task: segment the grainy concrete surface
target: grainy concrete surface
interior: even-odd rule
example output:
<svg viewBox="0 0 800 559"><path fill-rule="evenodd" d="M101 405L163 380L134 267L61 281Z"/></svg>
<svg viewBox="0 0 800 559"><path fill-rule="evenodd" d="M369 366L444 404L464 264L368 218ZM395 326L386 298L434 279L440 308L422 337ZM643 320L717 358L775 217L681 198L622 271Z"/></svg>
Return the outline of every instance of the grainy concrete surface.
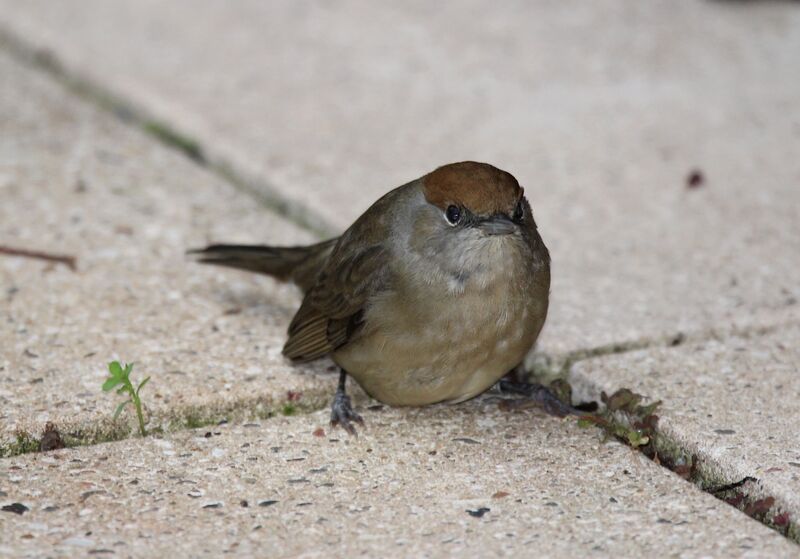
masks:
<svg viewBox="0 0 800 559"><path fill-rule="evenodd" d="M5 444L20 430L38 435L46 421L54 421L63 433L74 433L80 438L101 438L117 428L108 421L120 397L99 391L110 360L135 362L134 379L153 378L142 394L156 425L224 417L227 409L237 405L265 413L286 403L288 390L305 393L297 404L329 398L336 375L323 374L327 364L304 368L305 374L291 367L280 355L284 332L299 298L294 289L258 277L192 264L182 255L187 248L222 238L251 241L270 236L290 243L310 239L308 234L257 206L251 199L212 177L180 156L69 95L43 75L20 67L0 52L0 118L3 128L0 144L0 245L70 254L77 258L77 271L35 260L0 256L0 435Z"/></svg>
<svg viewBox="0 0 800 559"><path fill-rule="evenodd" d="M271 419L256 426L228 426L180 433L165 439L152 438L7 459L0 466L0 503L20 502L30 509L22 515L0 512L1 553L7 556L71 556L104 550L111 556L164 556L451 557L460 555L594 557L797 557L798 546L621 445L601 443L596 430L579 428L573 420L558 420L533 412L508 413L499 411L496 402L486 399L457 406L409 410L364 411L369 427L357 441L327 430L325 412L300 417ZM479 519L467 513L489 508Z"/></svg>
<svg viewBox="0 0 800 559"><path fill-rule="evenodd" d="M770 519L786 511L793 522L800 518L800 347L800 321L796 315L794 324L786 324L763 335L755 334L688 344L674 349L658 348L582 361L572 368L570 380L577 389L591 386L592 390L582 390L578 397L597 398L601 389L610 394L623 386L652 399L663 399L663 404L658 412L660 430L682 448L688 456L696 455L720 480L738 480L753 476L759 482L743 485L744 492L757 498L772 497L777 500Z"/></svg>
<svg viewBox="0 0 800 559"><path fill-rule="evenodd" d="M342 228L386 190L448 162L469 158L492 162L513 172L523 182L554 260L552 311L540 345L546 351L559 352L710 329L800 297L799 237L800 181L800 84L796 54L800 49L800 7L792 2L657 1L442 3L291 2L287 4L246 1L233 5L204 0L170 2L81 0L60 2L0 0L0 24L30 43L50 50L68 69L84 75L200 140L207 150ZM687 189L686 178L696 168L706 180L698 189Z"/></svg>
<svg viewBox="0 0 800 559"><path fill-rule="evenodd" d="M554 2L447 5L296 2L290 4L129 1L0 2L0 27L31 47L47 49L64 67L200 142L212 163L222 162L341 228L380 194L445 162L473 157L514 171L525 187L554 260L552 306L539 348L547 359L609 346L687 339L681 346L592 359L572 365L570 379L584 398L625 386L663 401L660 426L688 452L695 452L723 478L759 477L754 494L777 496L780 510L799 515L796 431L800 280L800 82L796 57L800 44L800 7L790 2ZM455 408L366 412L370 429L357 440L312 436L326 414L259 420L302 391L298 407L323 407L336 377L325 374L329 363L293 369L279 357L285 328L299 300L296 290L245 274L194 266L183 258L184 249L211 241L300 243L312 237L180 155L70 95L41 70L22 67L0 53L0 244L74 254L78 271L25 259L0 257L0 435L6 444L20 428L35 434L50 420L65 433L91 440L120 434L109 418L116 399L99 391L108 360L136 361L136 378L154 377L144 392L152 426L172 427L228 416L232 426L210 427L210 439L193 432L0 461L0 503L22 502L32 509L21 516L0 512L0 555L64 555L108 549L120 555L228 553L449 555L483 549L492 554L721 556L796 556L798 547L627 449L597 443L597 433L534 414L502 414L489 399ZM493 509L480 519L465 513L483 506Z"/></svg>

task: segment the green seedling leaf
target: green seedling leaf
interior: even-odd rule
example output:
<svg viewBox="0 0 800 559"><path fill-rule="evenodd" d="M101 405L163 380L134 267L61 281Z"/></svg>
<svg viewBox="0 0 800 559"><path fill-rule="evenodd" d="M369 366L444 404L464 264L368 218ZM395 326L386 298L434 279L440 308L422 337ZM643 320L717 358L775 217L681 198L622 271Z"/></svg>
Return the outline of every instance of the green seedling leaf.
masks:
<svg viewBox="0 0 800 559"><path fill-rule="evenodd" d="M109 371L112 377L118 378L122 377L123 373L122 367L118 361L114 361L108 364Z"/></svg>
<svg viewBox="0 0 800 559"><path fill-rule="evenodd" d="M577 423L578 427L583 428L587 428L596 425L596 423L591 420L584 417L582 417L578 419Z"/></svg>
<svg viewBox="0 0 800 559"><path fill-rule="evenodd" d="M123 410L127 405L131 403L131 400L126 400L118 405L113 415L113 419L117 419Z"/></svg>
<svg viewBox="0 0 800 559"><path fill-rule="evenodd" d="M649 457L657 456L654 446L658 432L657 428L659 417L653 413L661 404L661 400L642 405L645 398L629 389L621 388L609 396L606 392L601 392L601 400L606 408L595 414L585 415L579 421L580 426L593 424L603 430L603 441L614 438L628 445L632 448L642 451ZM694 471L690 469L689 475Z"/></svg>
<svg viewBox="0 0 800 559"><path fill-rule="evenodd" d="M644 435L637 431L633 430L627 432L627 437L628 441L632 447L637 448L640 446L646 445L650 439L648 436Z"/></svg>
<svg viewBox="0 0 800 559"><path fill-rule="evenodd" d="M117 386L123 382L120 379L114 376L107 378L102 386L103 391L107 392L113 389Z"/></svg>
<svg viewBox="0 0 800 559"><path fill-rule="evenodd" d="M136 390L136 395L138 396L140 391L149 381L151 377L147 377L142 381L140 382Z"/></svg>

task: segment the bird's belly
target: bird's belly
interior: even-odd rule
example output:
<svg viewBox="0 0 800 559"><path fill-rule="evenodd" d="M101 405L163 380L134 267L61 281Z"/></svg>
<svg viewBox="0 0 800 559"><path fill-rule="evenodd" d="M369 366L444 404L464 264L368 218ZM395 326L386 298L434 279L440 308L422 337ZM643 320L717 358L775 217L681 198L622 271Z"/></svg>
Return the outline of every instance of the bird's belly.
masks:
<svg viewBox="0 0 800 559"><path fill-rule="evenodd" d="M334 361L347 371L371 396L387 404L414 406L446 401L463 401L483 392L519 363L535 341L542 324L546 310L532 293L523 298L506 297L496 298L490 293L480 293L473 296L460 295L457 299L433 304L417 304L401 297L380 301L373 305L366 316L364 332L354 340L333 354Z"/></svg>

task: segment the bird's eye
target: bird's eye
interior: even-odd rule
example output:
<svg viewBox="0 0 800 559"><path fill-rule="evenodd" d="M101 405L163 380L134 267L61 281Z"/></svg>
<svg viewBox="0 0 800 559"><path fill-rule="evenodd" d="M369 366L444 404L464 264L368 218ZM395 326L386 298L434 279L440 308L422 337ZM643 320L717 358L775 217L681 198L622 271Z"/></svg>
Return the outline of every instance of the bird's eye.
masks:
<svg viewBox="0 0 800 559"><path fill-rule="evenodd" d="M521 199L516 206L513 214L512 219L515 222L519 222L523 220L524 214L524 208Z"/></svg>
<svg viewBox="0 0 800 559"><path fill-rule="evenodd" d="M460 221L462 213L460 207L453 205L447 207L445 212L445 216L447 220L450 224L455 225Z"/></svg>

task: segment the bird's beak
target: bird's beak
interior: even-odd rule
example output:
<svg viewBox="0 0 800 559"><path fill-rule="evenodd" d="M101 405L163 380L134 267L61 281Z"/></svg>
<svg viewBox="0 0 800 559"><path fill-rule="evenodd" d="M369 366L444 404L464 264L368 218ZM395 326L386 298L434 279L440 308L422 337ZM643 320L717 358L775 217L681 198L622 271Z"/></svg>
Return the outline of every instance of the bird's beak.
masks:
<svg viewBox="0 0 800 559"><path fill-rule="evenodd" d="M498 214L482 220L479 224L479 228L487 235L504 235L512 233L516 230L516 226L510 218L502 214Z"/></svg>

